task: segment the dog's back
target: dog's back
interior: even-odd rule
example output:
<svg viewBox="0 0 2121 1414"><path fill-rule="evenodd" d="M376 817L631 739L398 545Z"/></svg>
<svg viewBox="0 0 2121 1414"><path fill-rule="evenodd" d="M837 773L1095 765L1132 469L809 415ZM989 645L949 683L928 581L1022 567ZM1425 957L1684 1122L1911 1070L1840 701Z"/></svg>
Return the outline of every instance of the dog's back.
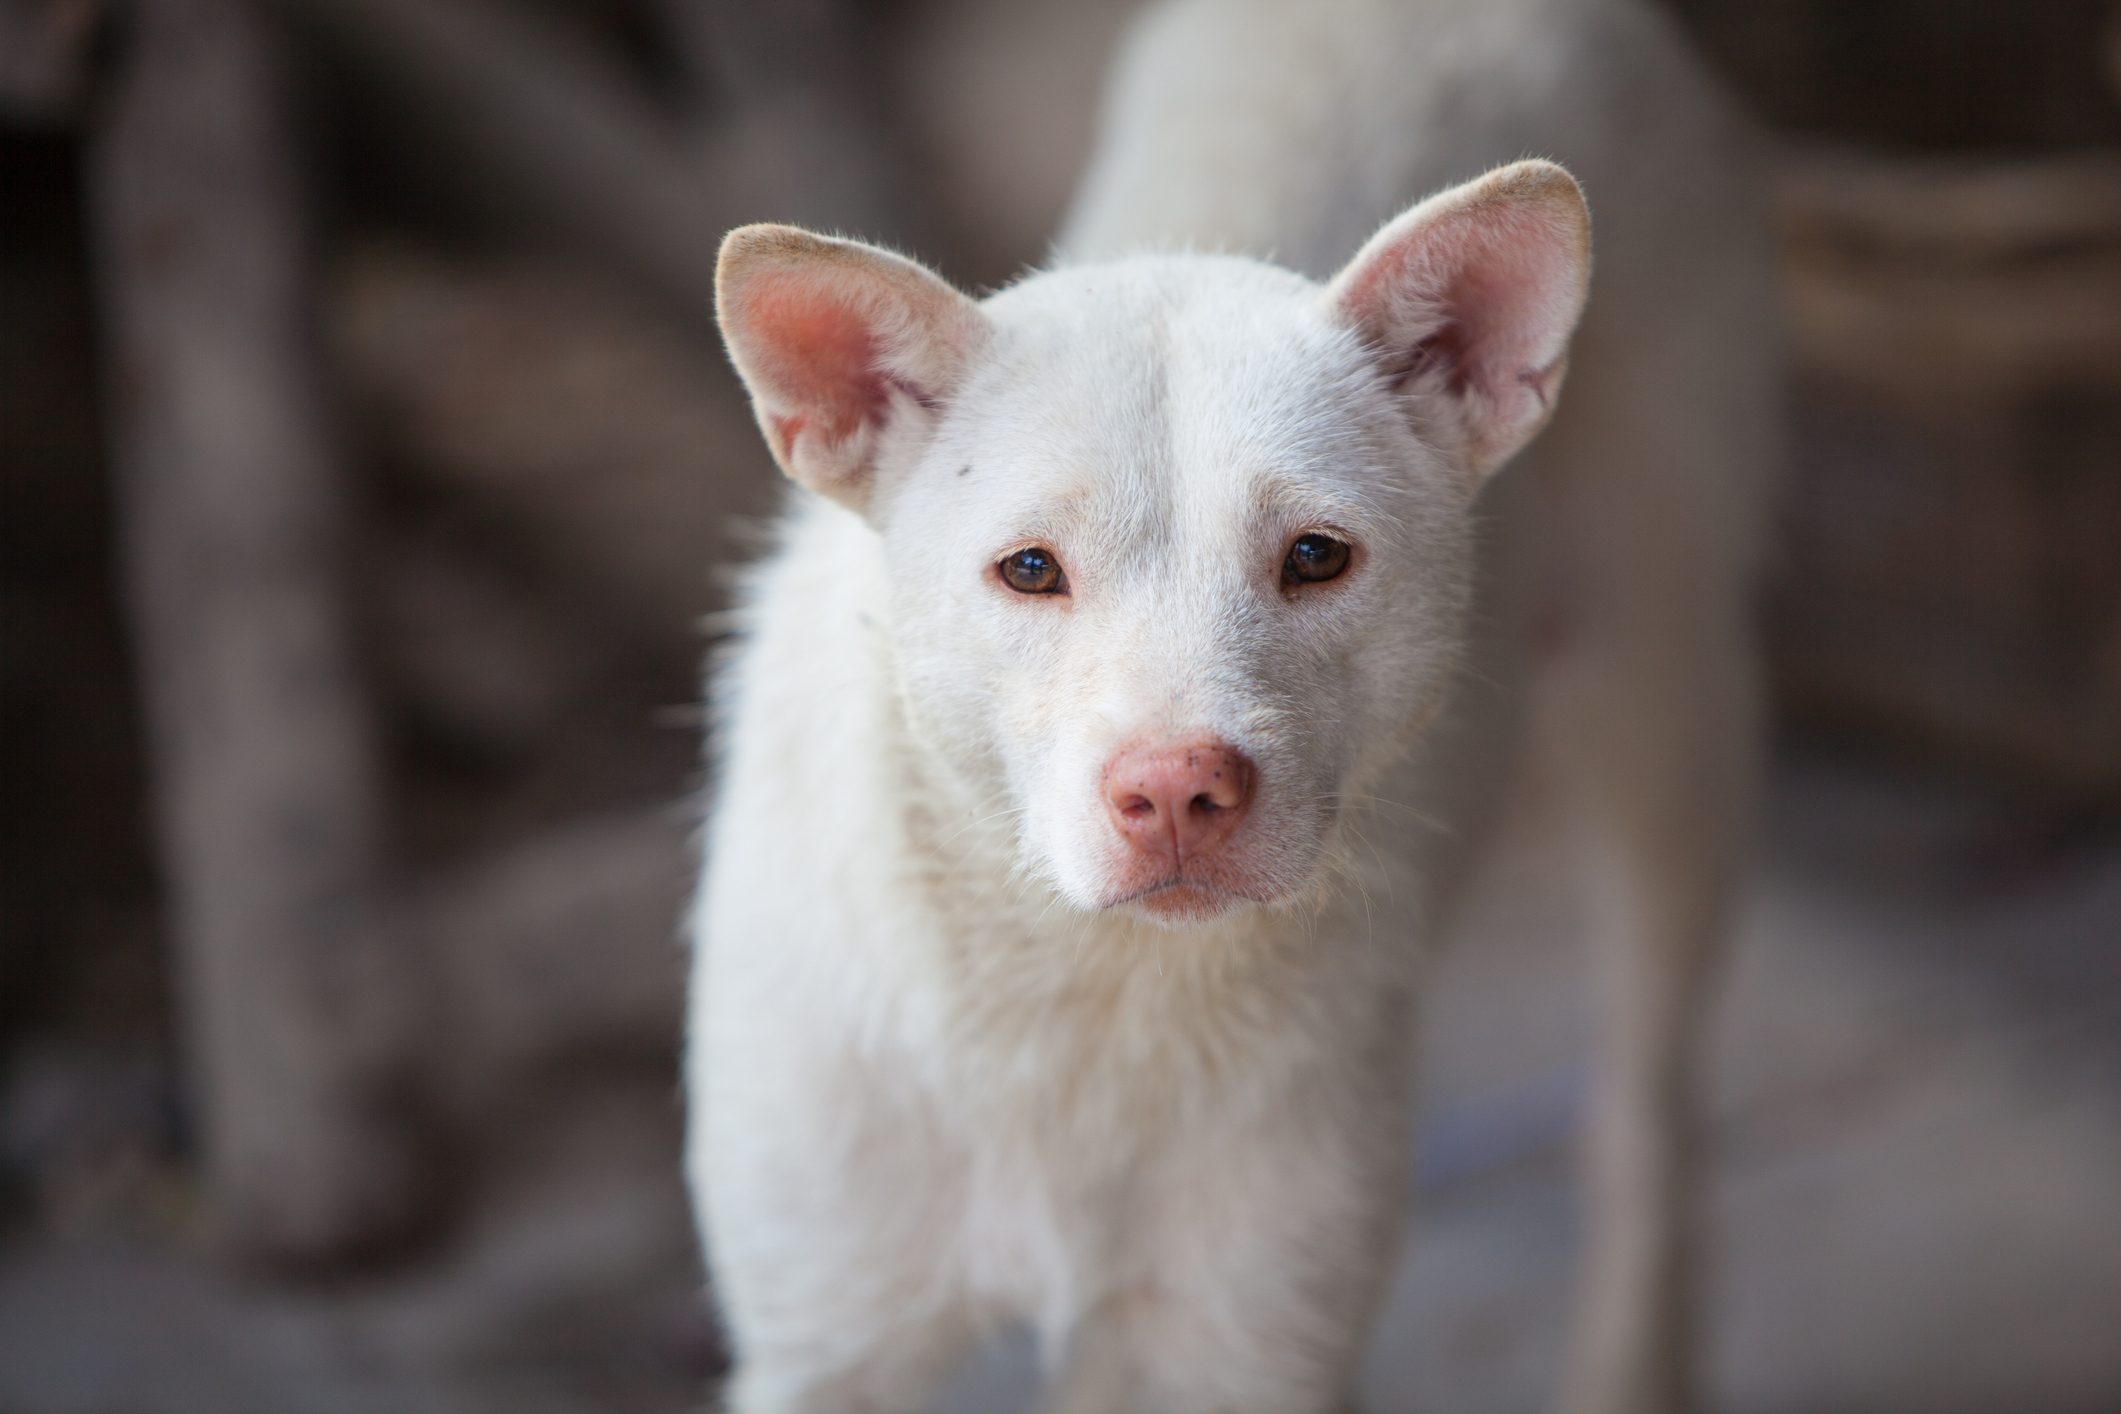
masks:
<svg viewBox="0 0 2121 1414"><path fill-rule="evenodd" d="M1384 221L1415 198L1521 156L1545 156L1566 165L1589 191L1598 235L1594 296L1577 339L1567 403L1529 456L1553 464L1569 427L1597 421L1610 396L1655 398L1661 423L1699 418L1720 457L1713 471L1656 468L1678 482L1684 522L1714 535L1716 555L1742 574L1754 561L1777 439L1769 257L1755 138L1704 77L1665 17L1636 0L1167 0L1140 18L1115 75L1101 141L1056 245L1065 259L1102 258L1142 249L1188 249L1256 254L1322 279ZM1720 454L1749 444L1759 450L1737 466Z"/></svg>

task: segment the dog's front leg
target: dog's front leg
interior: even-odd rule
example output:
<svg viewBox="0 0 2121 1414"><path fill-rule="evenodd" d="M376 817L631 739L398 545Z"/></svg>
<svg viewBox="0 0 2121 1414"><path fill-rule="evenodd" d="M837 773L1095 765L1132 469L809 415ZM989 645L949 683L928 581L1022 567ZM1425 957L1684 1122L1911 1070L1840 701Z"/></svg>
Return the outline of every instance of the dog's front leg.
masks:
<svg viewBox="0 0 2121 1414"><path fill-rule="evenodd" d="M1039 1414L1355 1414L1353 1362L1331 1369L1291 1331L1252 1330L1247 1337L1212 1330L1211 1304L1231 1300L1231 1291L1196 1293L1192 1310L1179 1305L1189 1299L1181 1293L1142 1291L1113 1298L1085 1318L1069 1340L1066 1362ZM1335 1338L1330 1345L1352 1350L1344 1340Z"/></svg>
<svg viewBox="0 0 2121 1414"><path fill-rule="evenodd" d="M787 1008L753 1007L773 1023L748 1030L734 1021L703 1031L696 1055L690 1166L735 1369L722 1398L724 1414L904 1414L925 1407L937 1383L969 1345L974 1332L954 1272L955 1231L962 1207L960 1171L951 1150L925 1123L925 1113L876 1083L868 1066L831 1045L804 1045Z"/></svg>
<svg viewBox="0 0 2121 1414"><path fill-rule="evenodd" d="M1041 1414L1344 1414L1352 1409L1358 1361L1399 1249L1405 1185L1397 1099L1373 1109L1343 1093L1337 1118L1318 1123L1335 1102L1323 1101L1241 1144L1188 1143L1185 1167L1153 1206L1153 1219L1139 1235L1129 1278L1080 1314L1062 1342L1056 1377Z"/></svg>

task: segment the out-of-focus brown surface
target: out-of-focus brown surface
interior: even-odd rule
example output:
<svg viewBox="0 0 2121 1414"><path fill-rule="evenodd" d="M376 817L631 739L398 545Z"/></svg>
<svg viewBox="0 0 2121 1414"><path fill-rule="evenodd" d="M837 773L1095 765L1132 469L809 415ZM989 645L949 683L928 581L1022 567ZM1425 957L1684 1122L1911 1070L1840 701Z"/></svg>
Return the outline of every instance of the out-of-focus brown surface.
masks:
<svg viewBox="0 0 2121 1414"><path fill-rule="evenodd" d="M1679 5L1732 78L1786 139L1779 185L1795 426L1785 546L1771 591L1770 640L1784 721L2040 794L2110 811L2121 787L2121 429L2121 9L2103 0L2065 0L2011 7L1901 0L1849 8L1811 0L1752 7L1687 0Z"/></svg>
<svg viewBox="0 0 2121 1414"><path fill-rule="evenodd" d="M718 1362L678 1182L675 1064L689 837L698 813L702 628L781 494L708 321L713 242L737 220L798 219L896 241L976 288L1039 260L1090 136L1101 69L1128 2L621 0L0 0L0 1241L0 1407L12 1411L666 1410L687 1407ZM1717 1363L1732 1408L2107 1408L2121 1397L2111 1332L2121 1320L2121 1234L2096 1198L2121 1183L2115 813L2121 802L2121 11L2105 1L1672 2L1777 137L1795 453L1765 612L1785 749L1771 862L1741 969L1717 1128L1731 1154L1720 1218L1734 1271ZM275 81L255 97L290 156L274 190L298 284L278 290L291 352L237 390L273 434L322 440L316 458L264 458L271 495L329 493L325 547L282 568L330 607L369 764L332 799L372 802L371 904L409 955L410 1029L358 1031L359 1122L331 1120L345 1070L261 983L238 1013L258 1034L214 1026L176 899L195 888L258 885L169 808L170 732L151 727L182 681L152 645L175 595L140 588L124 469L141 461L131 320L171 276L97 236L127 215L100 180L151 16L185 27L216 10L252 23ZM1528 905L1490 925L1439 1045L1422 1249L1379 1356L1392 1388L1452 1410L1529 1407L1544 1375L1566 1262L1573 974ZM255 1127L293 1172L339 1143L404 1146L392 1203L323 1203L315 1227L246 1223L247 1195L208 1164L214 1105L320 1123ZM226 141L149 124L135 161L246 184L240 111ZM251 829L265 816L209 781L197 798ZM243 497L198 534L237 534L262 503ZM218 219L211 191L167 181L164 198Z"/></svg>
<svg viewBox="0 0 2121 1414"><path fill-rule="evenodd" d="M1797 367L1801 461L1771 622L1785 709L1792 717L1904 744L1909 751L2059 794L2112 803L2121 791L2121 451L2121 149L2006 157L1905 159L1792 156L1783 189L1789 318Z"/></svg>

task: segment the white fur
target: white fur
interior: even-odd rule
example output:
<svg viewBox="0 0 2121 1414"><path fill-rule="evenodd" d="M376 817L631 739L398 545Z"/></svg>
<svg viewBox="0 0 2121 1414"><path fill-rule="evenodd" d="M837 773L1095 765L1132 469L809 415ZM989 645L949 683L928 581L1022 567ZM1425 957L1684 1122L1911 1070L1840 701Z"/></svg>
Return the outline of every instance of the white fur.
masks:
<svg viewBox="0 0 2121 1414"><path fill-rule="evenodd" d="M1176 1L1147 18L1121 67L1107 137L1062 244L1070 260L974 306L905 261L771 227L737 233L724 255L724 326L783 466L809 487L750 589L742 646L719 677L723 755L695 925L689 1174L740 1367L729 1398L737 1412L911 1410L984 1325L1021 1319L1038 1330L1064 1414L1337 1409L1396 1250L1420 970L1519 756L1548 753L1607 865L1596 923L1607 1034L1586 1309L1564 1394L1579 1409L1649 1414L1682 1397L1686 1044L1750 802L1753 710L1744 598L1773 413L1757 239L1727 125L1651 20L1594 0ZM1202 733L1236 744L1258 764L1256 803L1231 845L1216 916L1175 925L1111 901L1128 864L1099 797L1102 764L1124 742ZM1422 190L1536 148L1566 156L1598 205L1601 269L1563 412L1529 464L1482 480L1550 411L1582 286L1573 190L1551 167L1520 167L1376 227ZM1359 546L1344 579L1284 594L1275 575L1291 537L1323 526ZM1065 600L1015 596L990 571L1026 544L1056 550L1072 583ZM1436 319L1465 323L1453 366L1380 376ZM1384 304L1349 303L1393 240L1423 242L1386 274ZM853 348L890 376L856 386L817 364ZM1275 253L1302 274L1246 258L1154 250ZM1457 259L1489 262L1456 286Z"/></svg>

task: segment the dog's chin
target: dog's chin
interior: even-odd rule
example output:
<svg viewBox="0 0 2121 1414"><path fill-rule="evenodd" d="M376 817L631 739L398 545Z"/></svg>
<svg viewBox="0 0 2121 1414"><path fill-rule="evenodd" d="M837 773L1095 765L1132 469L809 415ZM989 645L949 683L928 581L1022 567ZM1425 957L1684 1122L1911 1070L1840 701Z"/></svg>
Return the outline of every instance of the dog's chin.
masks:
<svg viewBox="0 0 2121 1414"><path fill-rule="evenodd" d="M1103 912L1124 912L1165 927L1191 927L1217 922L1251 908L1270 907L1280 899L1278 893L1253 880L1220 880L1187 875L1144 884L1139 882L1107 892L1096 906Z"/></svg>
<svg viewBox="0 0 2121 1414"><path fill-rule="evenodd" d="M1251 850L1228 851L1190 860L1174 870L1169 863L1113 851L1070 880L1069 871L1057 868L1062 893L1074 907L1093 914L1125 916L1178 929L1226 921L1249 910L1275 910L1309 897L1315 886L1316 861L1286 847L1275 856L1263 857Z"/></svg>
<svg viewBox="0 0 2121 1414"><path fill-rule="evenodd" d="M1108 907L1125 909L1165 926L1187 926L1213 922L1255 901L1208 884L1176 880L1154 886L1147 890L1118 900Z"/></svg>

